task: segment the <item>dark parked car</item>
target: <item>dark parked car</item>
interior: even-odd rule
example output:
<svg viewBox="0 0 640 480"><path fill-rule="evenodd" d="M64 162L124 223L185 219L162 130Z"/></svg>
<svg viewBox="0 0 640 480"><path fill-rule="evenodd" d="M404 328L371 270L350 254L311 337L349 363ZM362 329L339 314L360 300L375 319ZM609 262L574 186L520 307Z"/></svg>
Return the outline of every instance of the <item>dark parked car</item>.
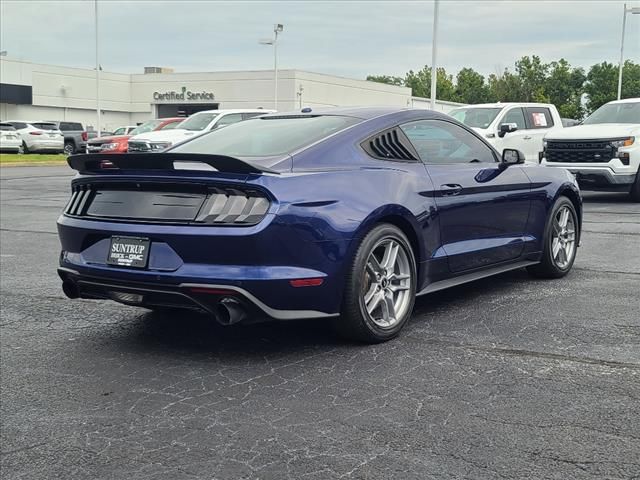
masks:
<svg viewBox="0 0 640 480"><path fill-rule="evenodd" d="M524 156L515 149L499 153L471 129L444 115L426 110L386 108L351 108L276 114L241 122L203 135L169 149L166 153L71 156L68 163L80 173L72 182L72 197L57 223L62 247L59 270L65 293L72 298L111 299L122 303L157 309L178 307L201 310L226 325L257 317L274 319L327 318L346 335L367 342L382 342L397 335L410 316L416 296L525 266L534 276L554 278L564 276L572 268L579 240L582 212L580 192L572 175L563 170L523 164Z"/></svg>

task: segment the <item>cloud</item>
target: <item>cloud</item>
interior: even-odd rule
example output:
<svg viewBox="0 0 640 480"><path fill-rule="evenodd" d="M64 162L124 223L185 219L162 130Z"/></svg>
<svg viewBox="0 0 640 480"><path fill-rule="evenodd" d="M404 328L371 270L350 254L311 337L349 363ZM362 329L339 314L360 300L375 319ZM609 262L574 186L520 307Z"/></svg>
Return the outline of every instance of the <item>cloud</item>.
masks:
<svg viewBox="0 0 640 480"><path fill-rule="evenodd" d="M335 1L228 2L210 1L125 1L99 0L101 65L108 71L141 72L144 65L171 66L180 71L252 70L272 68L273 48L257 44L259 39L271 36L273 23L282 23L286 26L279 43L279 63L282 68L296 68L359 78L371 73L402 75L410 69L418 69L431 61L433 2ZM585 67L604 61L616 62L618 58L622 11L622 1L452 1L442 0L440 11L438 63L452 73L467 65L486 74L509 67L521 56L536 54L549 61L564 57L572 64ZM94 2L90 0L60 1L30 1L2 0L0 49L8 51L10 56L36 62L93 68L94 60ZM640 18L628 16L625 57L640 63Z"/></svg>

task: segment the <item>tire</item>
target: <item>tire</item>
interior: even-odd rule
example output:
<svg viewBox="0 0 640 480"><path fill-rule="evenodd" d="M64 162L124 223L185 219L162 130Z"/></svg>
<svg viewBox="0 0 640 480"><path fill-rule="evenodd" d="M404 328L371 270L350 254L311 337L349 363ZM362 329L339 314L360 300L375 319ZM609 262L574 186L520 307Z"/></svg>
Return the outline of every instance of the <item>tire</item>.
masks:
<svg viewBox="0 0 640 480"><path fill-rule="evenodd" d="M25 142L24 141L22 142L21 151L19 149L19 153L24 154L28 154L29 152L29 150Z"/></svg>
<svg viewBox="0 0 640 480"><path fill-rule="evenodd" d="M363 239L347 272L341 316L334 321L334 326L339 334L350 339L368 343L380 343L396 337L410 318L415 300L417 280L417 273L415 256L407 238L400 229L390 224L380 224L372 229Z"/></svg>
<svg viewBox="0 0 640 480"><path fill-rule="evenodd" d="M67 155L73 155L76 151L75 145L73 143L69 142L68 142L64 144L64 148L63 153Z"/></svg>
<svg viewBox="0 0 640 480"><path fill-rule="evenodd" d="M547 220L545 228L543 254L541 263L528 267L528 271L532 276L540 278L560 278L566 275L571 269L575 260L579 239L578 218L573 204L566 196L560 196L556 201Z"/></svg>
<svg viewBox="0 0 640 480"><path fill-rule="evenodd" d="M640 202L640 168L637 174L636 173L636 178L634 183L632 186L630 193L630 198L632 202Z"/></svg>

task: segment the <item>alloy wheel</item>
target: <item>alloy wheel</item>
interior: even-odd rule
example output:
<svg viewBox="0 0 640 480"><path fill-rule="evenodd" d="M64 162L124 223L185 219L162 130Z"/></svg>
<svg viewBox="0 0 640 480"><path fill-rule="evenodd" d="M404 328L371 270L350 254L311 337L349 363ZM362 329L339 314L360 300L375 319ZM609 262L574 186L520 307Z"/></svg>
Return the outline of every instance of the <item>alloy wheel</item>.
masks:
<svg viewBox="0 0 640 480"><path fill-rule="evenodd" d="M551 255L557 267L564 270L571 264L575 253L576 233L576 227L574 217L569 207L564 204L556 213L554 217L552 226L553 230L551 241Z"/></svg>
<svg viewBox="0 0 640 480"><path fill-rule="evenodd" d="M383 329L393 328L405 315L411 303L412 270L408 255L402 245L396 240L392 238L385 238L378 242L367 259L362 290L363 304L369 317L374 324Z"/></svg>

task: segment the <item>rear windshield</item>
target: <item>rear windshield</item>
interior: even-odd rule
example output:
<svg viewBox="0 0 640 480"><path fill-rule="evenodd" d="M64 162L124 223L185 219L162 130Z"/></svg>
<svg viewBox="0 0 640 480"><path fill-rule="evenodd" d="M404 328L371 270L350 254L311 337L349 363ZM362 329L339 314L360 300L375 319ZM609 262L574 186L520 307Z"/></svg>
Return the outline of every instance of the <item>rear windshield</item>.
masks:
<svg viewBox="0 0 640 480"><path fill-rule="evenodd" d="M640 124L640 102L626 103L614 103L606 104L602 106L594 112L588 118L584 120L583 124L621 123L632 124Z"/></svg>
<svg viewBox="0 0 640 480"><path fill-rule="evenodd" d="M275 156L287 154L355 124L362 120L357 118L340 116L307 116L303 117L268 117L248 120L236 123L195 138L172 149L171 152L227 155L234 157L252 157Z"/></svg>
<svg viewBox="0 0 640 480"><path fill-rule="evenodd" d="M0 124L0 130L5 131L15 131L15 129L11 124L1 123Z"/></svg>
<svg viewBox="0 0 640 480"><path fill-rule="evenodd" d="M197 113L188 118L181 124L180 128L192 131L200 131L205 129L219 114L218 113L200 112L202 113Z"/></svg>
<svg viewBox="0 0 640 480"><path fill-rule="evenodd" d="M32 126L39 129L44 130L58 130L58 128L56 124L52 123L39 122L37 123L32 123Z"/></svg>
<svg viewBox="0 0 640 480"><path fill-rule="evenodd" d="M486 129L493 121L501 110L503 108L461 108L453 110L448 114L453 117L453 118L470 127Z"/></svg>

